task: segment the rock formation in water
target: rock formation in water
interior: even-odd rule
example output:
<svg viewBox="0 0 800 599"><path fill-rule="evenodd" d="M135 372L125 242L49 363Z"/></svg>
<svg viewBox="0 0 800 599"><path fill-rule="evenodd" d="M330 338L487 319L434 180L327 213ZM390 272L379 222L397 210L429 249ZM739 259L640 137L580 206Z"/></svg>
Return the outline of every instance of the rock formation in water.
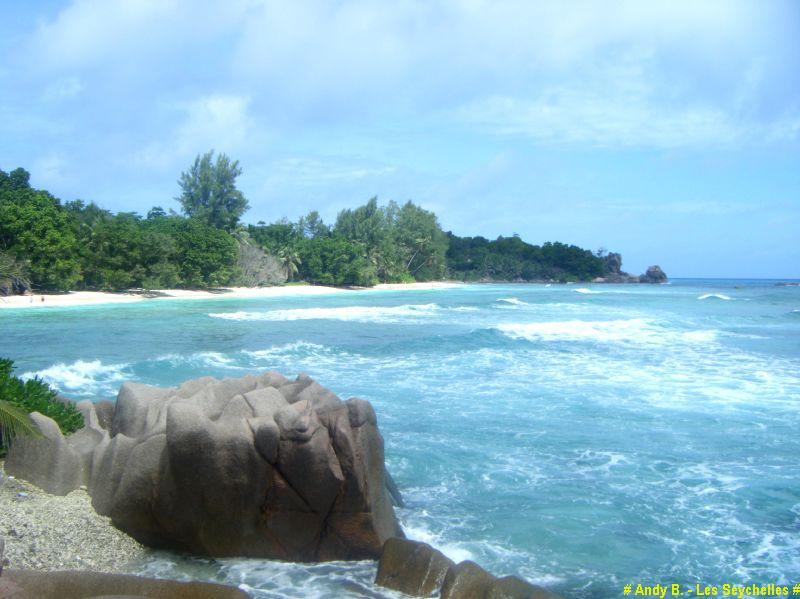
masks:
<svg viewBox="0 0 800 599"><path fill-rule="evenodd" d="M611 283L615 284L636 283L664 283L668 281L667 276L659 266L650 266L645 273L637 277L621 270L622 266L622 259L621 254L612 252L605 255L603 264L604 272L603 276L595 278L592 282L601 283Z"/></svg>
<svg viewBox="0 0 800 599"><path fill-rule="evenodd" d="M653 265L648 268L645 274L639 276L639 281L643 283L658 284L664 283L668 281L666 273L657 265Z"/></svg>
<svg viewBox="0 0 800 599"><path fill-rule="evenodd" d="M96 512L110 516L116 526L144 544L215 556L250 556L302 561L377 558L386 539L403 535L391 506L393 485L385 470L383 443L372 406L367 401L355 398L345 401L303 374L293 381L271 371L258 376L219 380L207 377L187 382L177 388L165 389L127 382L120 388L109 431L103 427L91 402L79 402L87 426L65 439L53 421L36 413L32 416L45 438L17 438L10 450L5 470L53 493L64 494L84 483L89 489Z"/></svg>
<svg viewBox="0 0 800 599"><path fill-rule="evenodd" d="M463 561L457 564L427 544L404 539L395 538L387 540L380 558L375 584L399 591L407 595L418 597L429 597L437 595L442 599L561 599L558 595L514 576L495 577L472 561Z"/></svg>

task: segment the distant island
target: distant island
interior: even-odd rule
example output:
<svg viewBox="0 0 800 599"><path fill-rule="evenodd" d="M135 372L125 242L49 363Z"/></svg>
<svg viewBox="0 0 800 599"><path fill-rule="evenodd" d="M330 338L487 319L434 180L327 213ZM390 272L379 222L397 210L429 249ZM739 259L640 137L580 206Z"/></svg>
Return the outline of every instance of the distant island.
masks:
<svg viewBox="0 0 800 599"><path fill-rule="evenodd" d="M600 250L596 252L554 241L534 246L516 235L489 240L483 237L462 237L443 231L435 214L409 201L402 205L392 202L380 207L375 197L357 208L340 211L334 224L325 224L316 210L292 223L285 218L272 223L242 224L241 218L250 205L235 183L242 171L237 161L211 151L199 156L179 180L182 215L155 205L144 217L134 212L113 213L94 204L76 200L63 203L47 191L30 187L30 174L22 168L0 173L0 295L82 290L115 291L130 289L203 289L227 286L258 287L301 281L317 285L369 287L379 283L403 283L451 280L470 282L664 282L667 276L657 267L651 267L646 274L635 278L621 271L621 255Z"/></svg>

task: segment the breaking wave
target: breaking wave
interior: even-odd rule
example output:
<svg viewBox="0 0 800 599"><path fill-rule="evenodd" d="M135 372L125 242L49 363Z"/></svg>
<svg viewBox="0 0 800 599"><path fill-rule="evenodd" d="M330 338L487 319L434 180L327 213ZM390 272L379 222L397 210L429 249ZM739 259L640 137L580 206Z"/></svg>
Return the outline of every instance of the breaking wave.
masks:
<svg viewBox="0 0 800 599"><path fill-rule="evenodd" d="M434 315L441 308L436 304L422 304L418 305L404 305L388 307L372 306L355 306L328 308L309 308L276 310L264 312L252 312L242 311L227 313L210 313L209 317L239 321L282 321L305 320L332 320L366 322L394 322L402 319L413 318L422 318Z"/></svg>
<svg viewBox="0 0 800 599"><path fill-rule="evenodd" d="M668 331L644 319L621 319L604 321L581 321L577 320L531 323L509 323L496 325L494 328L512 339L522 339L530 341L589 341L609 343L642 343L661 344L679 340L695 342L706 342L714 340L717 332L704 330L687 332Z"/></svg>
<svg viewBox="0 0 800 599"><path fill-rule="evenodd" d="M508 298L500 298L495 301L499 302L517 306L520 305L530 305L526 302L514 297Z"/></svg>
<svg viewBox="0 0 800 599"><path fill-rule="evenodd" d="M86 396L92 396L101 393L108 393L115 394L119 383L130 378L129 364L103 364L100 360L88 361L79 360L71 364L58 363L42 370L25 372L21 376L22 380L26 380L38 377L55 388L73 395Z"/></svg>
<svg viewBox="0 0 800 599"><path fill-rule="evenodd" d="M711 298L723 300L731 300L732 298L724 294L708 293L699 296L697 299L700 300L711 299Z"/></svg>

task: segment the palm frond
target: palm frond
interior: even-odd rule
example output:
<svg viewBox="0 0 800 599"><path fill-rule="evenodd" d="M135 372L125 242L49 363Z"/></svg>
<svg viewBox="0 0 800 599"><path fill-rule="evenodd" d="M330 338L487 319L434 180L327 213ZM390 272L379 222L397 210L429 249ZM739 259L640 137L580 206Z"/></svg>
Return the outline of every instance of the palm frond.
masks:
<svg viewBox="0 0 800 599"><path fill-rule="evenodd" d="M4 445L8 445L13 437L20 435L25 435L35 437L41 437L41 433L25 411L7 401L0 400L0 441Z"/></svg>

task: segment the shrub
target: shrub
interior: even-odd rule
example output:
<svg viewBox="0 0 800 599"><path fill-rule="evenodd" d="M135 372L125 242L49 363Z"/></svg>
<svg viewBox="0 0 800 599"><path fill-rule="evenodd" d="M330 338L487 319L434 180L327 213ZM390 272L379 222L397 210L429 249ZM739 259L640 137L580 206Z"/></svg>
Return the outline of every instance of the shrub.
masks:
<svg viewBox="0 0 800 599"><path fill-rule="evenodd" d="M38 412L54 420L59 426L63 434L69 434L81 428L84 424L82 416L73 403L58 401L56 392L40 379L36 378L25 381L12 375L14 368L13 361L5 358L0 358L0 400L17 408L26 414ZM4 432L0 429L0 455L4 455L4 449L10 439L2 437Z"/></svg>

